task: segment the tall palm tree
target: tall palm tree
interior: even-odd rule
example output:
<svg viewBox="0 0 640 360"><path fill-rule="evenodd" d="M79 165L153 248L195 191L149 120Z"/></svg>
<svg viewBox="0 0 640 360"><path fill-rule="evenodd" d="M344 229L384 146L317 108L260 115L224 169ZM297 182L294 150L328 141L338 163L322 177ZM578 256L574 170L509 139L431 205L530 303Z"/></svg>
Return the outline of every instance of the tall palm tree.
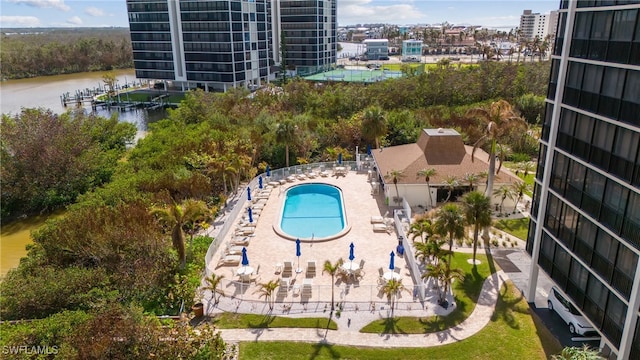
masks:
<svg viewBox="0 0 640 360"><path fill-rule="evenodd" d="M459 239L464 237L464 218L461 210L459 206L452 203L448 203L441 207L436 213L435 232L440 235L448 237L449 245L449 259L448 264L450 264L451 260L453 244L455 239Z"/></svg>
<svg viewBox="0 0 640 360"><path fill-rule="evenodd" d="M419 176L424 177L426 182L428 191L429 207L432 207L432 199L430 189L430 177L434 176L437 172L436 169L432 168L425 168L417 172L417 176Z"/></svg>
<svg viewBox="0 0 640 360"><path fill-rule="evenodd" d="M205 216L209 210L204 202L190 199L188 199L179 204L175 203L161 208L153 208L151 211L152 214L157 216L165 226L171 227L171 236L173 245L177 252L180 260L180 268L184 268L186 262L185 239L183 228L188 222L197 221Z"/></svg>
<svg viewBox="0 0 640 360"><path fill-rule="evenodd" d="M296 132L297 128L292 120L286 119L276 125L275 133L276 137L276 142L285 145L285 162L287 167L291 166L290 165L289 148L294 141L296 136Z"/></svg>
<svg viewBox="0 0 640 360"><path fill-rule="evenodd" d="M217 275L214 273L208 277L205 277L205 281L206 285L203 289L204 290L210 290L212 293L212 299L214 300L214 304L218 304L221 296L222 296L222 294L218 292L218 288L224 276L223 274L219 275Z"/></svg>
<svg viewBox="0 0 640 360"><path fill-rule="evenodd" d="M273 310L273 295L275 291L279 286L278 280L271 280L266 283L262 283L258 284L259 290L255 291L260 293L260 297L264 297L268 304L270 310Z"/></svg>
<svg viewBox="0 0 640 360"><path fill-rule="evenodd" d="M445 203L449 201L452 195L453 190L459 185L458 179L454 176L452 175L448 175L450 176L447 176L444 182L447 187L448 191L448 195L445 201Z"/></svg>
<svg viewBox="0 0 640 360"><path fill-rule="evenodd" d="M400 199L398 188L397 184L400 179L404 178L405 175L404 175L402 170L397 170L393 169L385 175L385 179L391 179L395 187L396 191L396 199Z"/></svg>
<svg viewBox="0 0 640 360"><path fill-rule="evenodd" d="M500 138L514 129L526 129L527 125L525 121L519 116L508 102L503 100L499 100L490 104L489 108L475 108L468 111L465 116L479 120L484 124L484 135L474 143L472 154L472 162L474 159L476 150L486 142L490 143L489 156L489 169L488 173L486 195L490 197L493 193L494 178L496 174L496 153L497 143Z"/></svg>
<svg viewBox="0 0 640 360"><path fill-rule="evenodd" d="M500 207L500 212L503 213L503 205L504 201L508 198L512 200L514 196L514 192L512 187L506 185L502 185L502 186L494 191L493 195L498 196L501 198Z"/></svg>
<svg viewBox="0 0 640 360"><path fill-rule="evenodd" d="M380 137L386 134L387 128L386 124L386 120L384 112L380 107L376 106L370 106L364 110L362 117L362 132L366 137L373 138L376 144L376 148L380 148Z"/></svg>
<svg viewBox="0 0 640 360"><path fill-rule="evenodd" d="M383 286L381 290L386 295L391 307L391 314L393 314L395 306L395 300L398 294L403 291L408 291L404 286L400 280L392 279L386 282Z"/></svg>
<svg viewBox="0 0 640 360"><path fill-rule="evenodd" d="M515 183L512 185L512 189L514 194L515 199L515 203L513 213L517 212L517 207L520 201L522 201L525 192L530 191L530 185L524 182L525 181L522 181Z"/></svg>
<svg viewBox="0 0 640 360"><path fill-rule="evenodd" d="M483 194L477 191L472 191L463 197L463 206L467 223L474 226L473 249L473 255L474 267L476 258L478 237L480 229L491 225L491 208L490 199Z"/></svg>
<svg viewBox="0 0 640 360"><path fill-rule="evenodd" d="M333 312L335 308L334 299L334 290L335 276L344 262L342 258L341 258L335 263L331 263L329 260L325 260L323 267L323 273L327 272L331 277L332 279L332 284L331 291L332 289L331 306L331 311Z"/></svg>

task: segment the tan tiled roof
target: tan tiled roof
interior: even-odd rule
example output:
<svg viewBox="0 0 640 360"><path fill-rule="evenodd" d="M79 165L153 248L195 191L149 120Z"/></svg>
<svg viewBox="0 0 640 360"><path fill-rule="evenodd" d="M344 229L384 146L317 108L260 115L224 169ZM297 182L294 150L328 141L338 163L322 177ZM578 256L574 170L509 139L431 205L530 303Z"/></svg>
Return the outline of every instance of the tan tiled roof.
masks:
<svg viewBox="0 0 640 360"><path fill-rule="evenodd" d="M436 169L436 174L430 178L430 185L444 184L446 177L452 175L460 179L467 173L479 174L488 170L488 154L480 149L476 150L474 162L471 158L473 147L464 144L459 133L452 129L437 129L424 129L417 143L388 147L380 151L375 149L372 153L380 173L384 175L394 170L401 170L405 176L397 181L402 184L425 184L425 178L417 176L417 172L426 168L432 168ZM495 178L495 183L508 183L517 181L516 177L502 168L500 172Z"/></svg>

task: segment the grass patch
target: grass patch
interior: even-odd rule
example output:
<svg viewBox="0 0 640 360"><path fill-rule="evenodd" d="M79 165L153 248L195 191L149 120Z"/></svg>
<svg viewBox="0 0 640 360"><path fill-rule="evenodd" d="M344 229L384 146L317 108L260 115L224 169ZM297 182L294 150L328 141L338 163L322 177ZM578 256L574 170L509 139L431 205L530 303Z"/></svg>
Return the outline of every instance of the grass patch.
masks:
<svg viewBox="0 0 640 360"><path fill-rule="evenodd" d="M148 102L152 99L162 94L152 94L141 92L132 91L130 92L122 92L120 95L120 100L130 102ZM185 98L184 94L172 94L167 97L165 97L161 100L165 103L180 103ZM97 98L99 100L105 101L108 99L107 95L102 95ZM117 96L113 96L111 100L118 100Z"/></svg>
<svg viewBox="0 0 640 360"><path fill-rule="evenodd" d="M412 359L420 360L427 359L516 359L545 359L560 352L562 348L544 326L538 326L526 301L512 283L507 281L501 290L495 313L486 327L475 335L467 339L451 344L425 348L361 348L329 345L324 343L311 344L294 342L240 342L240 360L261 359L286 359L290 360L305 359L359 359L363 360Z"/></svg>
<svg viewBox="0 0 640 360"><path fill-rule="evenodd" d="M337 330L337 325L334 321L327 318L296 318L282 317L270 315L258 314L246 314L222 313L212 318L211 321L217 328L225 329L240 328L313 328Z"/></svg>
<svg viewBox="0 0 640 360"><path fill-rule="evenodd" d="M384 319L375 321L367 325L360 330L364 333L401 334L422 334L438 332L455 326L459 324L469 317L475 306L482 287L486 278L490 275L490 271L487 258L484 254L478 254L476 258L482 262L474 268L467 260L472 258L472 254L458 253L454 253L452 260L452 267L461 269L465 272L465 277L463 281L455 281L453 284L453 289L456 302L456 307L448 316L434 316L421 318L411 317L397 317Z"/></svg>
<svg viewBox="0 0 640 360"><path fill-rule="evenodd" d="M526 241L529 225L529 218L520 218L516 219L504 219L494 222L493 226L498 229L506 232L509 234Z"/></svg>

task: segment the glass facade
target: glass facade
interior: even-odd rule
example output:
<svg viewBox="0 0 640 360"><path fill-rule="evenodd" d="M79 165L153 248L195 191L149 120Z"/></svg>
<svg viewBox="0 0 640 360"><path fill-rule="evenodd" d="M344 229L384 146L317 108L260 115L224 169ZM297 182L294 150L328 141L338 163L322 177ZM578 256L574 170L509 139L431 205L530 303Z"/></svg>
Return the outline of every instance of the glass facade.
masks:
<svg viewBox="0 0 640 360"><path fill-rule="evenodd" d="M314 73L329 69L336 61L337 44L336 40L337 26L336 0L282 0L280 4L280 18L281 28L286 42L287 66L295 66L298 74L303 75Z"/></svg>
<svg viewBox="0 0 640 360"><path fill-rule="evenodd" d="M640 303L640 277L638 264L640 255L640 64L640 1L562 1L547 97L546 112L543 124L527 249L540 266L582 311L604 337L606 344L622 359L640 359ZM534 254L535 244L539 245L538 253Z"/></svg>

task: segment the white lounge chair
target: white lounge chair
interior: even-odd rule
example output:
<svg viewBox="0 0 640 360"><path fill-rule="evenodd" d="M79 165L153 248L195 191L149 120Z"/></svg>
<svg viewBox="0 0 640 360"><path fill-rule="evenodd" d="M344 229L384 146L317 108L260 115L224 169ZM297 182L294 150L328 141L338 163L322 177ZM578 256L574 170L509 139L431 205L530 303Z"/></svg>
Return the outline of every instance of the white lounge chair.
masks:
<svg viewBox="0 0 640 360"><path fill-rule="evenodd" d="M222 266L236 265L240 263L242 256L240 255L226 255L220 259L217 266L219 267Z"/></svg>
<svg viewBox="0 0 640 360"><path fill-rule="evenodd" d="M316 264L315 260L311 260L313 261L308 261L307 265L306 276L308 278L312 278L316 276Z"/></svg>
<svg viewBox="0 0 640 360"><path fill-rule="evenodd" d="M376 232L385 232L390 233L390 228L386 224L376 223L374 224L373 225L373 231Z"/></svg>

